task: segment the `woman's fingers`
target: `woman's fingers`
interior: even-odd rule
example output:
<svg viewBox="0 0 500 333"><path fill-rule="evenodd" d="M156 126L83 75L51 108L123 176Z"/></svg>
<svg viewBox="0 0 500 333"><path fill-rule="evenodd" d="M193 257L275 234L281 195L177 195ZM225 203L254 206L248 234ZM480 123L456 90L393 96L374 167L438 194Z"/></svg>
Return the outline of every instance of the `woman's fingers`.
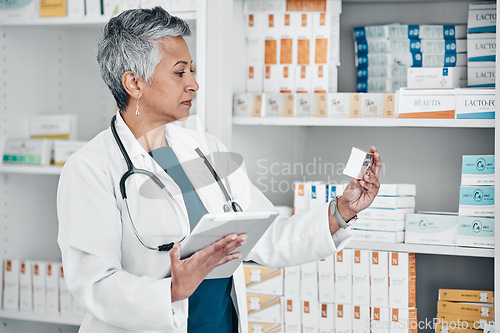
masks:
<svg viewBox="0 0 500 333"><path fill-rule="evenodd" d="M381 158L379 154L374 146L373 145L370 149L370 151L373 155L372 161L370 167L371 171L372 171L378 179L380 171L382 165Z"/></svg>

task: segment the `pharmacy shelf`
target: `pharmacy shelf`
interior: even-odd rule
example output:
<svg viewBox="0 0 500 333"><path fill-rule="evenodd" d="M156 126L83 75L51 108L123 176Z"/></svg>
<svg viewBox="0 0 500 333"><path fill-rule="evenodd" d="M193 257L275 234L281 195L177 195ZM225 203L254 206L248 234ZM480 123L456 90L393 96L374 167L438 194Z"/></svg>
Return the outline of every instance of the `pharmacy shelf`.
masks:
<svg viewBox="0 0 500 333"><path fill-rule="evenodd" d="M83 318L82 316L72 315L65 315L45 313L29 313L17 311L0 310L0 318L40 322L69 325L80 326L82 322Z"/></svg>
<svg viewBox="0 0 500 333"><path fill-rule="evenodd" d="M0 24L0 26L73 26L77 27L86 26L101 26L105 24L109 21L109 17L105 16L98 17L83 17L79 18L73 17L61 17L39 18L29 19L3 20ZM187 20L192 20L197 18L196 11L187 11L185 12L173 12L170 14L177 16L182 19Z"/></svg>
<svg viewBox="0 0 500 333"><path fill-rule="evenodd" d="M0 164L0 173L7 173L28 174L51 175L58 175L61 173L62 167L50 165L49 166L31 165L12 165Z"/></svg>
<svg viewBox="0 0 500 333"><path fill-rule="evenodd" d="M396 243L371 242L365 241L352 241L345 247L352 249L399 252L427 254L459 256L482 257L494 257L494 249L451 246L446 246L418 244Z"/></svg>
<svg viewBox="0 0 500 333"><path fill-rule="evenodd" d="M361 127L425 127L448 128L495 128L495 123L494 119L400 119L378 118L314 118L298 117L284 118L262 117L233 117L233 125L255 125L278 126L318 126Z"/></svg>

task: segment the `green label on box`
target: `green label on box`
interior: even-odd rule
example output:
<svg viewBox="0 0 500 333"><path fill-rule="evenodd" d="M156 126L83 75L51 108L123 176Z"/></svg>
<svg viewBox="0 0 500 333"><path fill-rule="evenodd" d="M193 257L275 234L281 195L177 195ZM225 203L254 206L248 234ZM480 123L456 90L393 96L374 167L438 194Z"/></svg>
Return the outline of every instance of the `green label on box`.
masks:
<svg viewBox="0 0 500 333"><path fill-rule="evenodd" d="M3 162L8 163L15 163L34 164L41 164L41 157L39 156L33 156L13 155L4 155L3 158Z"/></svg>

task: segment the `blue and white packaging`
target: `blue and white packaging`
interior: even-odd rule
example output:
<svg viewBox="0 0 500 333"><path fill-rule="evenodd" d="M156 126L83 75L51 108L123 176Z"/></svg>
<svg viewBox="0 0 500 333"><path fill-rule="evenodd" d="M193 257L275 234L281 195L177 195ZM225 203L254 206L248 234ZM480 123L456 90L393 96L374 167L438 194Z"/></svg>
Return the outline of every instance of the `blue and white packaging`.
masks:
<svg viewBox="0 0 500 333"><path fill-rule="evenodd" d="M359 218L375 220L404 220L407 214L414 213L414 208L393 209L381 208L374 208L370 207L358 213Z"/></svg>
<svg viewBox="0 0 500 333"><path fill-rule="evenodd" d="M329 196L328 185L325 184L320 182L313 182L308 185L309 187L310 185L309 208L310 209L323 205L322 204L329 203Z"/></svg>
<svg viewBox="0 0 500 333"><path fill-rule="evenodd" d="M353 229L357 230L374 231L390 231L388 232L404 231L405 225L405 219L397 220L387 220L373 219L359 218L353 226Z"/></svg>
<svg viewBox="0 0 500 333"><path fill-rule="evenodd" d="M381 39L382 38L386 39L390 37L389 34L389 28L393 26L397 26L400 24L396 24L392 25L377 25L357 27L354 28L354 40L365 40L373 38L377 38Z"/></svg>
<svg viewBox="0 0 500 333"><path fill-rule="evenodd" d="M469 88L495 88L496 72L495 62L490 61L488 62L468 62L468 71L467 75L468 85Z"/></svg>
<svg viewBox="0 0 500 333"><path fill-rule="evenodd" d="M400 81L407 81L407 66L381 66L373 65L366 68L357 68L357 82L366 81L372 79L382 79Z"/></svg>
<svg viewBox="0 0 500 333"><path fill-rule="evenodd" d="M406 87L406 80L393 80L381 78L377 78L371 79L370 78L366 81L358 81L356 84L356 92L373 93L392 93L396 92L400 88Z"/></svg>
<svg viewBox="0 0 500 333"><path fill-rule="evenodd" d="M408 73L407 78L407 87L411 89L447 89L465 87L467 86L467 67L463 66L458 67L432 67L410 68L407 69Z"/></svg>
<svg viewBox="0 0 500 333"><path fill-rule="evenodd" d="M391 53L385 54L381 53L356 54L355 61L356 67L361 68L369 68L369 66L394 66L417 67L446 67L467 66L467 54L453 52L447 53L419 53L405 52L403 53Z"/></svg>
<svg viewBox="0 0 500 333"><path fill-rule="evenodd" d="M459 212L459 216L473 216L490 217L495 216L495 207L494 196L495 186L461 186L460 189Z"/></svg>
<svg viewBox="0 0 500 333"><path fill-rule="evenodd" d="M467 54L469 62L486 61L490 61L494 62L496 59L496 33L483 33L479 34L468 34L467 39Z"/></svg>
<svg viewBox="0 0 500 333"><path fill-rule="evenodd" d="M470 185L474 186L479 185L495 185L495 155L464 155L462 158L462 169L461 186Z"/></svg>
<svg viewBox="0 0 500 333"><path fill-rule="evenodd" d="M458 223L458 216L454 215L428 214L409 214L406 216L405 233L405 243L425 244L444 245L456 245L456 239Z"/></svg>
<svg viewBox="0 0 500 333"><path fill-rule="evenodd" d="M435 53L440 53L451 52L462 53L467 52L467 39L430 39L432 40L411 39L405 38L407 39L390 40L386 39L372 39L355 41L355 51L360 54L377 53L401 53L412 52Z"/></svg>
<svg viewBox="0 0 500 333"><path fill-rule="evenodd" d="M475 33L496 32L496 5L495 1L490 3L469 4L468 21L468 33Z"/></svg>
<svg viewBox="0 0 500 333"><path fill-rule="evenodd" d="M456 39L465 38L467 30L466 25L392 25L389 29L389 39L399 39L403 38L416 39Z"/></svg>
<svg viewBox="0 0 500 333"><path fill-rule="evenodd" d="M457 245L462 246L493 248L495 247L495 229L494 225L495 219L493 218L465 217L460 215L458 222Z"/></svg>
<svg viewBox="0 0 500 333"><path fill-rule="evenodd" d="M456 91L456 119L495 119L495 89L460 89ZM477 185L475 184L462 184L463 185ZM490 184L481 184L484 185L492 185Z"/></svg>

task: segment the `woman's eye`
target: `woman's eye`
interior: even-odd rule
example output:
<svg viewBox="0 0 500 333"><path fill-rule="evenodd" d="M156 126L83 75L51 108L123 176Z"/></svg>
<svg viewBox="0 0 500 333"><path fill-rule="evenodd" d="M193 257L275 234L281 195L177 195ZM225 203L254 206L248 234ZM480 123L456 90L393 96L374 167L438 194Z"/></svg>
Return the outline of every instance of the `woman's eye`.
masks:
<svg viewBox="0 0 500 333"><path fill-rule="evenodd" d="M186 72L183 71L181 72L174 73L177 75L182 78L184 73Z"/></svg>

